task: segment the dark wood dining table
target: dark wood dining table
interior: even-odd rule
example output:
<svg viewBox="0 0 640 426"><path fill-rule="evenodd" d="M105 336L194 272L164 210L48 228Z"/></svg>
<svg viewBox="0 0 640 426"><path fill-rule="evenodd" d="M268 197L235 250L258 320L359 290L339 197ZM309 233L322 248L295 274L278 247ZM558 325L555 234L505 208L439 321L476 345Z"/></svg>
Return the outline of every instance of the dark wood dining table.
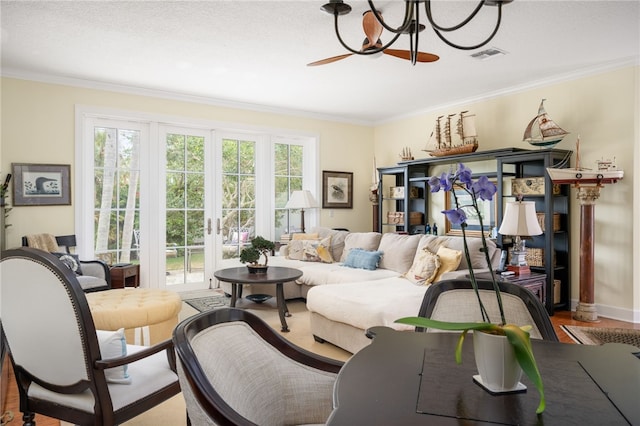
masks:
<svg viewBox="0 0 640 426"><path fill-rule="evenodd" d="M453 354L459 333L422 333L406 331L396 331L386 327L375 327L367 331L373 336L372 344L353 355L341 369L334 388L334 410L326 423L330 425L465 425L488 424L553 425L640 425L640 349L625 344L609 344L595 346L559 343L532 339L534 354L543 379L546 399L546 410L539 416L535 412L539 402L539 392L523 373L521 382L527 386L526 392L497 395L492 395L473 382L472 376L477 373L473 352L473 339L468 334L463 347L462 364L456 364Z"/></svg>

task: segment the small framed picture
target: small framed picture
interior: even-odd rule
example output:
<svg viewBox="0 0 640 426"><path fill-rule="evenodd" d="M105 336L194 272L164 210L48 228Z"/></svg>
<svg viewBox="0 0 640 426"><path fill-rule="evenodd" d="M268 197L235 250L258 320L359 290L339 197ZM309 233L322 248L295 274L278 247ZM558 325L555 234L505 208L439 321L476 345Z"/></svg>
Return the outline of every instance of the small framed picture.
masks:
<svg viewBox="0 0 640 426"><path fill-rule="evenodd" d="M13 181L13 198L12 202L14 206L68 205L71 205L70 174L70 165L34 164L28 164L12 163Z"/></svg>
<svg viewBox="0 0 640 426"><path fill-rule="evenodd" d="M353 208L353 172L323 171L323 189L322 208Z"/></svg>

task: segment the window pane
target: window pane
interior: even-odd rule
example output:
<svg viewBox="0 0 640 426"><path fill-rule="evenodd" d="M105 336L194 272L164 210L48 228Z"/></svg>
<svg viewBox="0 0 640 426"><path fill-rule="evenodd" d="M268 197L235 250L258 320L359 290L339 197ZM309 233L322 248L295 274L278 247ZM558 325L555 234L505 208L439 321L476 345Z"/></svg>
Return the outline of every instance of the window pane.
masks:
<svg viewBox="0 0 640 426"><path fill-rule="evenodd" d="M184 207L184 173L178 172L167 172L166 177L166 202L167 208L180 208Z"/></svg>

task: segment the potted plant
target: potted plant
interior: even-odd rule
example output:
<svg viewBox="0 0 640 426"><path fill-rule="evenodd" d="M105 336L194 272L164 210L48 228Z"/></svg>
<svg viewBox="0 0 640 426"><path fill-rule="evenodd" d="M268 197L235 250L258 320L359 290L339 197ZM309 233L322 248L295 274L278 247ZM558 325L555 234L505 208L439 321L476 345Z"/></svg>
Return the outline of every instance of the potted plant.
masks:
<svg viewBox="0 0 640 426"><path fill-rule="evenodd" d="M251 240L251 245L245 248L243 248L240 254L240 262L249 264L247 266L250 273L265 273L268 267L268 253L272 252L275 248L275 244L271 241L267 240L261 236L257 236ZM264 256L264 263L259 263L261 256Z"/></svg>
<svg viewBox="0 0 640 426"><path fill-rule="evenodd" d="M541 414L545 408L545 400L542 381L532 350L529 333L530 326L521 327L506 323L500 290L494 275L484 232L481 232L482 246L486 261L491 275L500 313L500 322L492 322L482 302L471 262L466 238L467 216L466 210L473 215L483 229L482 217L478 204L478 199L490 201L498 189L486 176L480 176L476 181L472 180L472 171L463 164L459 164L455 172L443 173L439 176L430 177L428 182L432 193L441 191L452 192L455 202L455 208L443 212L450 223L461 226L464 248L464 254L469 266L469 277L476 294L479 308L484 321L472 323L445 322L419 317L408 317L399 319L396 322L420 327L454 331L462 331L456 349L456 362L461 364L461 354L463 342L467 332L472 329L474 333L474 349L476 353L476 363L481 355L478 351L481 344L476 342L476 338L483 339L488 335L494 340L500 340L499 344L504 344L513 348L512 354L517 362L517 378L514 382L518 383L521 368L538 389L540 396L540 402L536 412ZM456 194L453 190L454 186L461 188L471 197L468 205L460 205ZM484 374L483 369L479 367L480 375Z"/></svg>

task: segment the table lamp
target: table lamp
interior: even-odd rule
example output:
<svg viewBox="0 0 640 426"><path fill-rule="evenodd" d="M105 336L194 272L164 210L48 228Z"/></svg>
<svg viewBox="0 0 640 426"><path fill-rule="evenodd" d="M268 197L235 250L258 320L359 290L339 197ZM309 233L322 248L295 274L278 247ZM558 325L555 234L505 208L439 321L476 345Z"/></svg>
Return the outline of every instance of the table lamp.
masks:
<svg viewBox="0 0 640 426"><path fill-rule="evenodd" d="M538 222L535 207L535 203L531 201L520 201L507 202L505 212L499 231L500 234L514 236L515 238L512 250L511 260L506 270L514 272L518 275L531 273L526 260L526 252L525 241L522 237L541 235L543 232Z"/></svg>
<svg viewBox="0 0 640 426"><path fill-rule="evenodd" d="M290 198L285 206L286 209L301 209L301 229L303 233L305 232L304 209L313 208L318 207L317 203L310 191L306 190L297 190L292 193Z"/></svg>

